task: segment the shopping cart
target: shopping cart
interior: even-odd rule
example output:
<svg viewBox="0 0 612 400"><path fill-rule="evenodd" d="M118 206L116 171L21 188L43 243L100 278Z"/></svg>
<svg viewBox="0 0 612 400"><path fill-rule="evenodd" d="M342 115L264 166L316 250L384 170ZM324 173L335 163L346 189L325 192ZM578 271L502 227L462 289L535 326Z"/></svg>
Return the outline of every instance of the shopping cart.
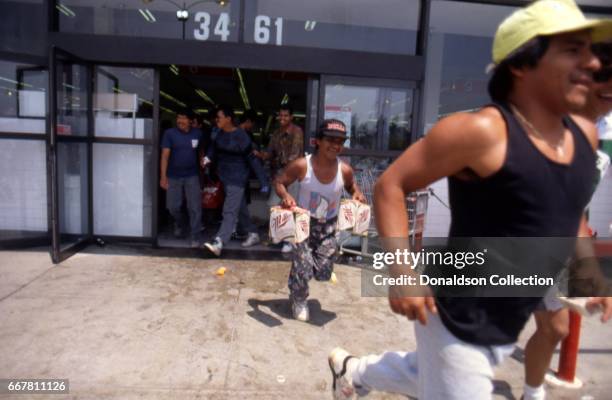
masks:
<svg viewBox="0 0 612 400"><path fill-rule="evenodd" d="M406 204L409 221L409 243L413 249L420 249L422 242L429 195L429 191L425 189L411 193L406 199ZM376 228L376 223L374 213L372 215L370 225L365 235L354 235L349 231L338 232L340 236L338 241L340 254L349 254L364 257L373 257L374 250L380 249L377 239L378 235ZM373 205L373 192L375 183L378 177L383 171L375 169L356 169L354 173L357 182L367 200L368 204ZM345 192L344 197L350 198L349 194Z"/></svg>

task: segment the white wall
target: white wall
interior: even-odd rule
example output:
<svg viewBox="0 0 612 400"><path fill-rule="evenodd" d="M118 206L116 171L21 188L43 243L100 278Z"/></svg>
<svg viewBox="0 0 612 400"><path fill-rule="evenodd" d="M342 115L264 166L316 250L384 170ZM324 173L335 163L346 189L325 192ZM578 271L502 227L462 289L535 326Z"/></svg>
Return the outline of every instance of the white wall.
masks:
<svg viewBox="0 0 612 400"><path fill-rule="evenodd" d="M146 225L143 219L144 215L151 215L151 205L149 200L145 203L144 182L145 178L144 163L144 146L136 145L106 144L93 144L93 182L94 234L105 235L136 236L150 236L150 221ZM148 193L146 198L150 199L153 193ZM156 185L151 189L156 191Z"/></svg>
<svg viewBox="0 0 612 400"><path fill-rule="evenodd" d="M594 230L597 231L598 237L612 237L612 231L612 174L609 170L600 183L594 195L590 206L589 219L589 223Z"/></svg>
<svg viewBox="0 0 612 400"><path fill-rule="evenodd" d="M0 146L0 197L0 230L41 231L47 231L48 222L47 217L46 146L44 141L32 140L0 139Z"/></svg>
<svg viewBox="0 0 612 400"><path fill-rule="evenodd" d="M450 224L450 210L446 207L436 198L430 195L428 202L428 207L425 222L425 228L424 237L447 237L449 232ZM449 205L448 194L448 183L446 177L430 185L434 192L445 204Z"/></svg>

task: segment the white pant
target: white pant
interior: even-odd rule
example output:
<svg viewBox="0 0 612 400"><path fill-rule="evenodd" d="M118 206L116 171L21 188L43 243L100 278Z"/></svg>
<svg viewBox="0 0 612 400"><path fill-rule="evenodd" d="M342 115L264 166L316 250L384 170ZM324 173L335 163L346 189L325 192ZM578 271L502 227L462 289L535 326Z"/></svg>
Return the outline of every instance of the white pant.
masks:
<svg viewBox="0 0 612 400"><path fill-rule="evenodd" d="M415 321L415 328L418 350L412 353L402 352L387 352L380 355L372 355L360 358L357 369L353 374L353 382L364 387L365 391L374 390L404 394L423 400L457 400L462 399L478 400L491 399L493 388L492 380L493 376L492 367L498 364L514 350L514 345L502 346L478 346L469 344L457 338L448 331L437 315L428 314L428 322L426 327Z"/></svg>

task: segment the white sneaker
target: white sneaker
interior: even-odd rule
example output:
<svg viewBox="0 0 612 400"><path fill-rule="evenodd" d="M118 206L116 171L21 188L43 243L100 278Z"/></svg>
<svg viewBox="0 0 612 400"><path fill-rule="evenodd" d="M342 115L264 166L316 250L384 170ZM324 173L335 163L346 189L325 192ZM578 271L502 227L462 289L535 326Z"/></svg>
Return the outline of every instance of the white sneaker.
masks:
<svg viewBox="0 0 612 400"><path fill-rule="evenodd" d="M293 318L299 321L306 322L309 320L309 311L308 306L306 301L301 302L295 301L293 301L292 304Z"/></svg>
<svg viewBox="0 0 612 400"><path fill-rule="evenodd" d="M284 243L281 250L282 253L289 253L293 251L293 246L292 244L288 242L284 242Z"/></svg>
<svg viewBox="0 0 612 400"><path fill-rule="evenodd" d="M353 385L352 374L357 365L358 360L352 356L345 350L339 347L337 347L331 351L328 357L328 362L333 376L332 389L333 398L336 400L343 400L354 399L359 395L358 390L362 388Z"/></svg>
<svg viewBox="0 0 612 400"><path fill-rule="evenodd" d="M258 233L252 232L250 233L249 233L245 241L244 240L241 244L242 247L250 247L260 243L260 238Z"/></svg>
<svg viewBox="0 0 612 400"><path fill-rule="evenodd" d="M208 242L204 243L204 246L211 252L218 257L221 255L223 244L220 238L216 237L212 243Z"/></svg>

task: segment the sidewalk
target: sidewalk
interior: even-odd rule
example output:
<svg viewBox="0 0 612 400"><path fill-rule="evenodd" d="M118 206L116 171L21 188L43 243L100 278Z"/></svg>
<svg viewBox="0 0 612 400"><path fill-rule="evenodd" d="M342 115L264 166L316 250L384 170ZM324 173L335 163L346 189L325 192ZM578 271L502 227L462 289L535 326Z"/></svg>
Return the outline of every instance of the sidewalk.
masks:
<svg viewBox="0 0 612 400"><path fill-rule="evenodd" d="M390 312L385 298L360 298L360 271L355 268L340 265L336 269L338 284L314 282L311 286L311 324L291 320L286 285L289 262L222 260L144 256L127 247L89 248L54 267L46 252L0 252L0 378L66 378L70 380L70 395L0 395L0 398L39 399L329 399L331 380L325 357L338 344L357 354L375 353L391 349L412 350L415 346L412 323ZM596 318L583 322L578 376L587 384L579 391L549 389L549 399L578 399L587 393L597 399L609 399L612 391L612 325L602 326ZM523 383L523 365L512 357L497 371L495 399L519 399ZM388 395L372 395L371 399L399 399L404 397ZM531 323L520 342L521 348L534 327ZM228 268L224 276L215 275L215 270L222 266Z"/></svg>

